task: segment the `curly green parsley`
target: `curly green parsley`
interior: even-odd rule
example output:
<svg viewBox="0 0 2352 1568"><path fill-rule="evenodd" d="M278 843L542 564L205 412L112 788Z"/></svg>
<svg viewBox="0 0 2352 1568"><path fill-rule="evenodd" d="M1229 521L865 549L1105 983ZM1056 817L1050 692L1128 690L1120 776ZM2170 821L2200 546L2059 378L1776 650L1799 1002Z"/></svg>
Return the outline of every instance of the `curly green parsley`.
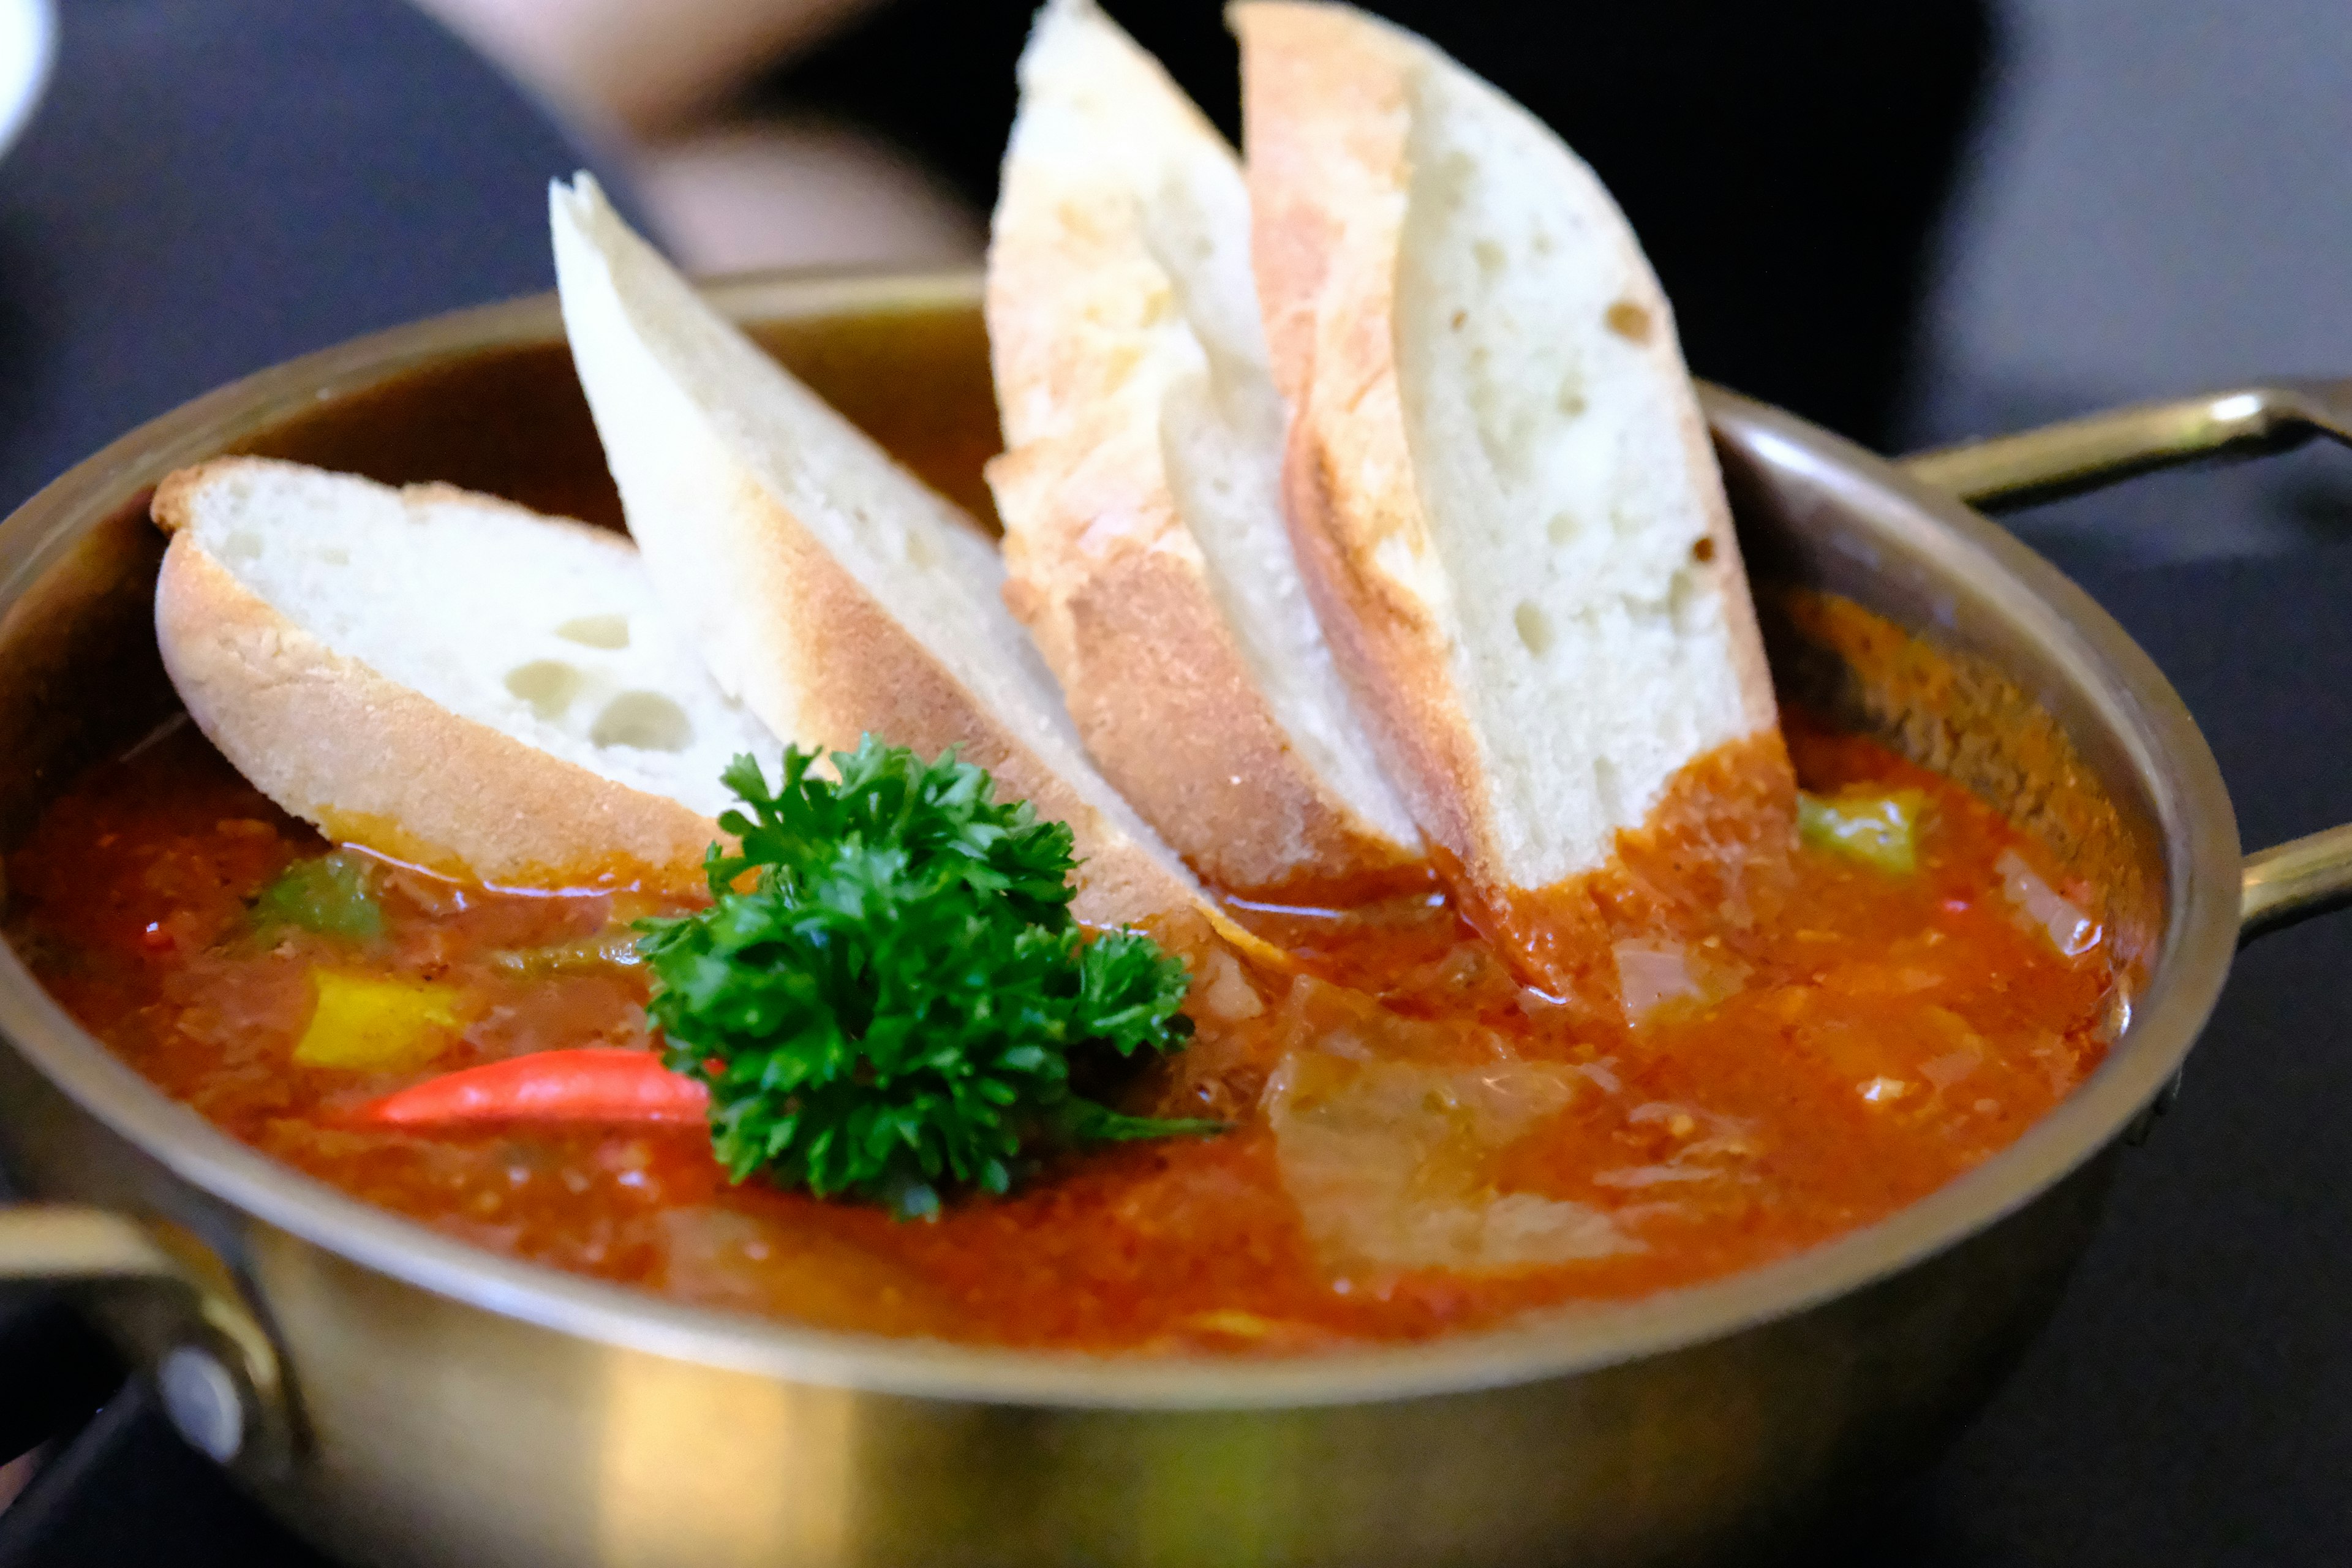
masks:
<svg viewBox="0 0 2352 1568"><path fill-rule="evenodd" d="M751 812L729 811L720 825L741 842L737 855L713 847L706 865L714 904L688 917L642 921L639 947L655 982L648 1013L666 1037L669 1067L709 1085L713 1146L738 1182L758 1172L779 1184L887 1203L904 1217L935 1214L944 1184L1007 1192L1024 1153L1046 1145L1213 1132L1220 1123L1129 1117L1073 1090L1073 1063L1181 1049L1192 1027L1178 1009L1187 992L1186 966L1140 932L1117 930L1086 940L1070 915L1073 837L1066 824L1038 821L1027 802L993 802L990 774L947 753L932 763L867 735L856 751L832 753L833 779L812 772L819 754L789 748L773 793L755 760L740 756L721 776Z"/></svg>

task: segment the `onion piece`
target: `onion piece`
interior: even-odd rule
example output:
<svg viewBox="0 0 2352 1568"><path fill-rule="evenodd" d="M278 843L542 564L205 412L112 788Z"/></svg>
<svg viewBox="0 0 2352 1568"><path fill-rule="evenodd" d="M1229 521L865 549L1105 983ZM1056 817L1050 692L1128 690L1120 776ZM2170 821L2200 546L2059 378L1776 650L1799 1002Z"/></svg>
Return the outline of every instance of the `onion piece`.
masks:
<svg viewBox="0 0 2352 1568"><path fill-rule="evenodd" d="M1227 1024L1257 1017L1265 1010L1264 1001L1251 984L1239 961L1223 948L1212 951L1193 993L1202 1011L1212 1019Z"/></svg>
<svg viewBox="0 0 2352 1568"><path fill-rule="evenodd" d="M1636 1025L1652 1011L1667 1001L1702 995L1702 988L1690 969L1686 952L1679 942L1633 940L1616 942L1613 949L1625 1017L1629 1025Z"/></svg>
<svg viewBox="0 0 2352 1568"><path fill-rule="evenodd" d="M1526 1194L1497 1194L1486 1177L1491 1158L1540 1119L1569 1105L1590 1079L1552 1065L1505 1060L1470 1069L1392 1061L1352 1061L1309 1050L1286 1055L1268 1082L1265 1105L1276 1136L1279 1167L1318 1255L1328 1269L1444 1268L1466 1272L1561 1263L1640 1249L1608 1214L1592 1206Z"/></svg>
<svg viewBox="0 0 2352 1568"><path fill-rule="evenodd" d="M1613 1070L1615 1058L1601 1058L1593 1061L1570 1065L1566 1070L1590 1080L1605 1093L1613 1094L1621 1091L1623 1085Z"/></svg>
<svg viewBox="0 0 2352 1568"><path fill-rule="evenodd" d="M1595 1185L1629 1191L1664 1184L1749 1180L1748 1163L1758 1152L1753 1125L1741 1119L1677 1101L1649 1101L1636 1107L1626 1115L1627 1126L1661 1125L1671 1137L1685 1141L1664 1162L1599 1171L1592 1177Z"/></svg>
<svg viewBox="0 0 2352 1568"><path fill-rule="evenodd" d="M2099 926L2040 877L2014 849L2005 851L1995 864L2010 901L2047 934L2053 946L2065 956L2076 957L2096 946L2103 936Z"/></svg>
<svg viewBox="0 0 2352 1568"><path fill-rule="evenodd" d="M1718 1002L1737 992L1746 981L1746 968L1719 952L1706 950L1695 954L1682 943L1665 938L1636 938L1618 942L1612 947L1618 974L1623 1019L1629 1027L1639 1027L1662 1005L1686 999L1708 1004Z"/></svg>

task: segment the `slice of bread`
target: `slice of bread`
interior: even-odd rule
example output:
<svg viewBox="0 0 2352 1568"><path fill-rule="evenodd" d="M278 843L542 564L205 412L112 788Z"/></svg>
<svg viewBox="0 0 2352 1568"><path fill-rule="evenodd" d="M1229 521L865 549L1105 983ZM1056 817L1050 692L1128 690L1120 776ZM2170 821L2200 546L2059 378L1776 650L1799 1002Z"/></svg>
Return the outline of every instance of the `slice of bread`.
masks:
<svg viewBox="0 0 2352 1568"><path fill-rule="evenodd" d="M1273 384L1250 263L1248 197L1234 153L1160 67L1089 0L1049 0L1020 63L1021 93L988 255L987 320L1007 452L988 471L1006 531L1007 603L1027 626L1059 680L1087 750L1128 799L1206 878L1237 890L1346 877L1421 858L1420 835L1376 758L1303 590L1280 507L1280 468L1286 415Z"/></svg>
<svg viewBox="0 0 2352 1568"><path fill-rule="evenodd" d="M1285 482L1302 564L1325 626L1422 827L1445 851L1520 958L1547 970L1544 892L1611 865L1621 833L1643 830L1691 763L1741 742L1763 797L1786 801L1793 791L1758 630L1714 454L1663 295L1626 223L1593 174L1535 118L1420 39L1343 5L1238 5L1255 258L1276 377L1295 412Z"/></svg>
<svg viewBox="0 0 2352 1568"><path fill-rule="evenodd" d="M1003 570L997 553L970 518L931 491L719 315L615 214L585 174L550 193L554 245L566 331L631 527L664 599L693 631L718 681L780 734L804 746L852 747L865 731L929 755L951 746L1045 816L1070 823L1081 861L1075 913L1091 925L1194 920L1202 896L1190 872L1087 763L1050 674L1000 598Z"/></svg>
<svg viewBox="0 0 2352 1568"><path fill-rule="evenodd" d="M165 665L192 717L229 762L278 805L336 837L403 859L507 887L692 879L730 800L719 774L732 756L749 751L772 769L782 747L747 710L723 696L657 604L635 547L619 534L440 485L401 489L286 462L230 458L174 473L157 489L152 514L171 537L156 590L157 637Z"/></svg>

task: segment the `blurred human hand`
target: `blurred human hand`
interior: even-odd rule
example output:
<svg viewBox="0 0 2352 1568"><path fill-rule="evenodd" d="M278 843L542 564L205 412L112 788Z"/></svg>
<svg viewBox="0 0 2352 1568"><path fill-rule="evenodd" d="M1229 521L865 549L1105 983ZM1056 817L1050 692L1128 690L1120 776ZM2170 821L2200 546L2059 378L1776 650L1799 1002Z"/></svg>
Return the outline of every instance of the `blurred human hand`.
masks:
<svg viewBox="0 0 2352 1568"><path fill-rule="evenodd" d="M419 4L583 129L624 144L637 193L671 250L689 270L708 273L771 266L915 265L969 260L980 252L982 221L922 167L878 140L845 124L814 117L745 117L730 111L746 86L881 0L416 0Z"/></svg>
<svg viewBox="0 0 2352 1568"><path fill-rule="evenodd" d="M818 39L878 0L417 0L420 5L567 111L605 119L639 136L659 134L719 109L750 78Z"/></svg>

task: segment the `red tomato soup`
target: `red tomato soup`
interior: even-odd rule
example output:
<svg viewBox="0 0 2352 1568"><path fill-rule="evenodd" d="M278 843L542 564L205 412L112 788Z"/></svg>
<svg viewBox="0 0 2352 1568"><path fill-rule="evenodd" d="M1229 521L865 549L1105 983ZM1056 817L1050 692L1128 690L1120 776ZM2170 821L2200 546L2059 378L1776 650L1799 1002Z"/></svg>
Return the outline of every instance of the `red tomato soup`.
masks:
<svg viewBox="0 0 2352 1568"><path fill-rule="evenodd" d="M1221 956L1195 977L1192 1046L1123 1086L1127 1109L1225 1120L1229 1131L1055 1156L1004 1198L957 1195L930 1221L727 1179L698 1125L403 1129L350 1125L352 1107L436 1074L536 1051L592 1046L653 1048L627 922L664 906L635 895L525 896L486 892L381 862L341 863L373 889L362 923L273 919L264 889L331 847L255 793L184 723L77 783L9 861L10 938L48 990L128 1063L238 1139L359 1198L483 1247L697 1303L874 1332L1054 1348L1276 1353L1424 1339L1553 1303L1639 1296L1780 1258L1896 1211L2006 1146L2098 1065L2116 982L2102 945L2040 850L1975 798L1874 745L1791 719L1789 744L1811 800L1801 841L1772 877L1706 901L1675 898L1675 857L1644 871L1655 898L1642 934L1613 948L1623 1006L1603 1013L1519 987L1434 881L1402 884L1344 908L1244 907L1251 924L1297 955L1300 974L1254 973ZM317 1043L324 1017L362 1016L383 984L407 988L408 1036Z"/></svg>

